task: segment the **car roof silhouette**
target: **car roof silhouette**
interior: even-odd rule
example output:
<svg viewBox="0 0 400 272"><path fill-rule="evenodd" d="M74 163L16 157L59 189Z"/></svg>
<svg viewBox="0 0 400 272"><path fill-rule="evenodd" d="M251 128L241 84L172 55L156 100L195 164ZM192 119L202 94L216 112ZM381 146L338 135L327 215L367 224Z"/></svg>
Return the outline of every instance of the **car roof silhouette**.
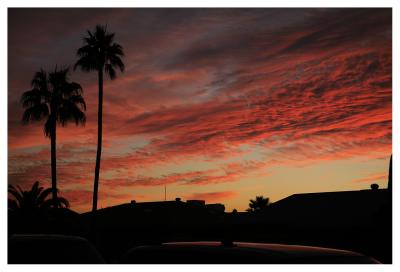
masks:
<svg viewBox="0 0 400 272"><path fill-rule="evenodd" d="M132 263L142 264L146 263L163 264L179 264L183 263L188 264L249 264L253 263L258 264L354 264L379 263L378 261L370 257L351 251L309 246L257 243L237 242L211 242L172 242L155 245L138 246L131 249L120 259L120 263Z"/></svg>
<svg viewBox="0 0 400 272"><path fill-rule="evenodd" d="M8 241L8 263L11 264L97 264L106 263L95 247L86 239L81 237L53 234L20 234L16 235L12 235Z"/></svg>

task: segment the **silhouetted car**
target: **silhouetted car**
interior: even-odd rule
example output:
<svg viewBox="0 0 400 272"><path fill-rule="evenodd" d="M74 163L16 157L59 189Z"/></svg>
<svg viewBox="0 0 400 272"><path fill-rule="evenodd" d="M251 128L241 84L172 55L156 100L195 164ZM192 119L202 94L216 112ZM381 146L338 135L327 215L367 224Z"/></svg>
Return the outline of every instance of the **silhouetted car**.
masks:
<svg viewBox="0 0 400 272"><path fill-rule="evenodd" d="M326 248L306 246L237 242L233 243L209 242L174 242L172 243L165 243L158 245L151 245L134 247L130 250L120 259L120 263L127 264L380 264L377 260L355 252Z"/></svg>
<svg viewBox="0 0 400 272"><path fill-rule="evenodd" d="M8 263L11 264L100 264L105 263L103 258L94 246L86 239L81 237L49 234L26 234L22 235L12 235L8 241Z"/></svg>

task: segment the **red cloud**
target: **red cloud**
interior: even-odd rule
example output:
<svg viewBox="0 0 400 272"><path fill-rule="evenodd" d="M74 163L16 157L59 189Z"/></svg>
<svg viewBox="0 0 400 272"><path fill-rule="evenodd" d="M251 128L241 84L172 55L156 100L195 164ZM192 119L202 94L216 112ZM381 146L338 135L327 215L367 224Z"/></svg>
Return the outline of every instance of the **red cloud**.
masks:
<svg viewBox="0 0 400 272"><path fill-rule="evenodd" d="M213 192L199 193L195 193L188 195L183 198L188 199L195 199L204 200L208 202L219 201L225 200L231 198L232 198L238 195L238 193L234 191L221 191L219 192Z"/></svg>
<svg viewBox="0 0 400 272"><path fill-rule="evenodd" d="M192 10L135 10L135 16L130 16L131 10L95 11L61 11L66 14L60 18L75 18L74 24L67 30L68 41L54 36L63 20L37 26L37 12L12 10L10 14L10 57L13 61L9 68L9 183L29 186L36 180L50 183L50 171L49 140L44 137L41 123L22 127L20 123L22 109L18 101L21 93L29 87L29 81L38 63L52 67L56 55L68 63L74 63L73 50L87 26L98 18L108 18L126 52L127 72L114 81L105 81L103 131L104 146L101 166L100 189L108 192L101 196L116 202L129 197L114 190L136 186L158 186L164 184L174 184L211 186L217 183L238 181L247 175L274 165L303 165L317 162L362 157L369 159L386 157L391 153L392 119L392 98L391 9L295 9L217 10L209 9L196 12ZM72 125L58 129L57 139L58 149L57 158L59 188L73 198L71 203L81 210L90 208L90 191L92 187L97 129L97 87L94 75L74 73L71 78L83 85L88 109L86 126L77 128ZM211 169L199 171L195 169L175 171L174 167L188 161L215 163ZM40 41L34 39L28 48L20 41L20 26L28 35L44 37ZM153 167L162 166L171 168L168 173L153 174ZM146 20L160 20L160 27L149 31L146 27L153 24ZM39 12L54 17L59 11L48 9ZM73 195L78 189L86 190L79 199ZM45 55L38 55L34 48L41 48ZM117 14L124 17L124 24L117 20ZM130 24L144 26L140 28L125 27ZM138 170L148 173L139 175ZM131 139L137 135L141 140ZM33 25L28 31L24 28Z"/></svg>

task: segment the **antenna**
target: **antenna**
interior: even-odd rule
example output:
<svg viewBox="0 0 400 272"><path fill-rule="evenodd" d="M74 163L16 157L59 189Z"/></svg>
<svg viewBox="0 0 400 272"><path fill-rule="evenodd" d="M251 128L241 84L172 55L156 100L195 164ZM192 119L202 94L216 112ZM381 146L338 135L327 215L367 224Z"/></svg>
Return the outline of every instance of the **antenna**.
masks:
<svg viewBox="0 0 400 272"><path fill-rule="evenodd" d="M166 183L164 186L164 201L166 201Z"/></svg>

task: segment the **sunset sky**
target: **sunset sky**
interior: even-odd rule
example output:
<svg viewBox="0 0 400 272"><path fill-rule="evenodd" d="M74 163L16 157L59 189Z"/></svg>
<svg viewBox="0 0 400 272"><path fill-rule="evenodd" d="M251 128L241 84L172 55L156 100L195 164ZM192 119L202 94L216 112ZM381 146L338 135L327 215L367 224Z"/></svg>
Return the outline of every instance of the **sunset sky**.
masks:
<svg viewBox="0 0 400 272"><path fill-rule="evenodd" d="M368 189L372 182L386 188L388 166L392 143L392 9L90 9L37 9L8 9L8 182L28 189L37 179L45 186L50 188L50 140L43 134L43 122L24 126L20 123L23 110L19 101L21 94L29 89L33 74L41 68L51 72L56 66L72 65L77 61L76 53L88 29L93 29L96 24L106 24L109 31L116 33L115 41L124 46L126 71L113 81L107 79L104 86L103 141L99 194L99 208L131 201L158 201L164 199L164 185L167 185L167 199L204 199L208 203L224 203L227 211L246 209L250 198L261 194L275 201L295 193ZM70 79L82 85L87 106L87 124L82 128L71 124L57 130L57 179L61 195L70 200L72 209L81 212L90 210L93 185L97 135L97 74L71 70Z"/></svg>

